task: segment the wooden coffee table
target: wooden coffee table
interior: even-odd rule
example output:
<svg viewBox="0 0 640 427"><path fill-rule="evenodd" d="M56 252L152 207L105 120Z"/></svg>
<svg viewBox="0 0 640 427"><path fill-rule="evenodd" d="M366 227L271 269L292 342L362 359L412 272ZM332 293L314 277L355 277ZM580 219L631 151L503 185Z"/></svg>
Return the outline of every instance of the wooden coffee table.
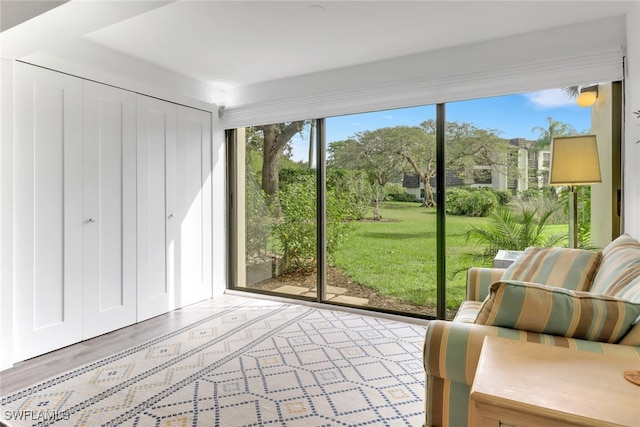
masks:
<svg viewBox="0 0 640 427"><path fill-rule="evenodd" d="M586 352L540 344L516 341L497 337L486 337L484 342L470 395L471 403L471 425L484 427L513 426L521 427L540 426L640 426L640 387L624 379L623 372L629 370L640 370L640 359Z"/></svg>

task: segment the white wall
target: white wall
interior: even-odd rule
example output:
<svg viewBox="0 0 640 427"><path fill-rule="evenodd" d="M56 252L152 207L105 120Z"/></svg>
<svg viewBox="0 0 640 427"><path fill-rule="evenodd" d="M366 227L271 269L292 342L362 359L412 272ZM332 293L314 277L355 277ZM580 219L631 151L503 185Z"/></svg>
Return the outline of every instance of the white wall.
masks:
<svg viewBox="0 0 640 427"><path fill-rule="evenodd" d="M624 206L622 222L623 231L635 237L640 239L640 142L640 120L632 112L640 110L640 2L635 2L631 12L627 17L626 25L627 39L627 55L625 85L625 136L623 142L623 162L624 173L623 177L624 199Z"/></svg>
<svg viewBox="0 0 640 427"><path fill-rule="evenodd" d="M612 209L603 209L603 207L611 205L614 196L612 186L612 83L598 85L598 96L596 102L591 108L591 132L597 136L598 152L602 182L591 186L591 244L598 248L604 248L612 239Z"/></svg>
<svg viewBox="0 0 640 427"><path fill-rule="evenodd" d="M13 322L13 256L12 252L13 244L13 223L12 182L13 167L12 163L13 149L13 62L3 59L0 63L0 188L0 327L0 370L10 367L12 362Z"/></svg>
<svg viewBox="0 0 640 427"><path fill-rule="evenodd" d="M476 98L566 86L597 81L614 81L622 78L622 48L625 44L625 17L621 16L458 47L297 77L239 88L226 108L223 122L225 127L236 127L289 120L313 118Z"/></svg>
<svg viewBox="0 0 640 427"><path fill-rule="evenodd" d="M218 91L207 84L152 65L146 62L103 47L77 41L71 46L61 46L55 50L61 57L43 53L35 53L22 58L23 61L87 79L109 84L135 92L173 102L207 110L214 107L213 101L218 95ZM77 62L60 58L71 56L66 50L73 50L73 54L87 59L87 63Z"/></svg>

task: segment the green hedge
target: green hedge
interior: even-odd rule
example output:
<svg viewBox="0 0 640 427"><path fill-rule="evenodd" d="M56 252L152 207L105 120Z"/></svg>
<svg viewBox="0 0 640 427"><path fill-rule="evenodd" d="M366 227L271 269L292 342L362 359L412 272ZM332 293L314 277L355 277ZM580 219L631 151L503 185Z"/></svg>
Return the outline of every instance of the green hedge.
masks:
<svg viewBox="0 0 640 427"><path fill-rule="evenodd" d="M447 191L446 196L446 214L476 217L487 217L499 203L498 197L495 191L489 188L479 187L481 188L459 187Z"/></svg>
<svg viewBox="0 0 640 427"><path fill-rule="evenodd" d="M283 256L281 268L285 271L313 267L317 258L316 241L316 183L315 170L281 174L282 180L278 191L273 197L271 217L275 219L272 230L274 238L278 241ZM354 226L352 221L359 215L359 207L356 198L358 179L351 174L336 174L330 173L327 178L326 205L326 251L329 262Z"/></svg>

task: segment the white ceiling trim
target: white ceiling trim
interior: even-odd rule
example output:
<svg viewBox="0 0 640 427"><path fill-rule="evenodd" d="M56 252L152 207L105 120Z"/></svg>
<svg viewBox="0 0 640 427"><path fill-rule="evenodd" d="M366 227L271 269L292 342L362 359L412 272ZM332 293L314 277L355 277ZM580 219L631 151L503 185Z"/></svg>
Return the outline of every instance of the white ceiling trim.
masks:
<svg viewBox="0 0 640 427"><path fill-rule="evenodd" d="M623 50L626 45L623 17L613 17L596 21L586 22L467 45L329 71L242 87L235 91L233 100L228 104L223 117L224 127L231 127L324 117L354 113L462 100L611 80L621 80Z"/></svg>
<svg viewBox="0 0 640 427"><path fill-rule="evenodd" d="M342 90L308 97L298 97L231 107L224 110L222 123L225 128L230 128L295 120L326 117L381 110L464 100L596 82L621 80L623 76L623 49L617 49L604 52L549 59L488 70L463 72L456 74L442 74L379 84L347 91Z"/></svg>

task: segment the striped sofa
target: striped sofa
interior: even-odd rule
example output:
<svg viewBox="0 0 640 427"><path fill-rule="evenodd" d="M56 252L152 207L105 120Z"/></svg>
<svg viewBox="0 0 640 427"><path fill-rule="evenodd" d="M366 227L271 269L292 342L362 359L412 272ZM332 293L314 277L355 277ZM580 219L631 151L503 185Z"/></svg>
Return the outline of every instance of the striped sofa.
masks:
<svg viewBox="0 0 640 427"><path fill-rule="evenodd" d="M472 268L467 271L467 299L460 307L453 321L436 320L428 323L425 337L423 361L426 374L426 427L442 426L463 427L469 425L470 404L469 395L484 338L488 336L498 336L516 340L540 343L545 345L566 347L574 350L618 355L640 359L640 258L640 243L629 235L621 235L600 252L560 249L528 248L522 257L507 269L489 268Z"/></svg>

